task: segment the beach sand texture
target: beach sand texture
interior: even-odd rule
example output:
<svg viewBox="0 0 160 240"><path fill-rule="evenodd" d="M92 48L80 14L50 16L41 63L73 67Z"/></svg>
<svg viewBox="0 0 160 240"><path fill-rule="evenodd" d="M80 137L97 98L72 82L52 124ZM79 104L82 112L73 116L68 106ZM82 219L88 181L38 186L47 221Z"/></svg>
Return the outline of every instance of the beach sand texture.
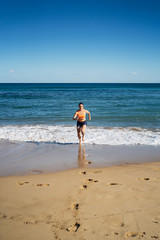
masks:
<svg viewBox="0 0 160 240"><path fill-rule="evenodd" d="M160 162L135 165L129 165L92 169L77 169L49 174L42 174L36 175L0 177L0 187L1 191L0 198L0 240L45 240L43 239L51 240L55 239L62 240L80 239L82 240L121 239L160 239Z"/></svg>

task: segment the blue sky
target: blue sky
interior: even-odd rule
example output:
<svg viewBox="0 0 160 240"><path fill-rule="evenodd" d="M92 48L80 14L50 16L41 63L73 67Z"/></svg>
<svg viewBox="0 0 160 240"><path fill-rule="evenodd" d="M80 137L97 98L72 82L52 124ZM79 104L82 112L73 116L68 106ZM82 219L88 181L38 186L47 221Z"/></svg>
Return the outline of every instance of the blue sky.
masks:
<svg viewBox="0 0 160 240"><path fill-rule="evenodd" d="M160 82L160 0L111 0L96 0L53 1L30 0L24 1L8 1L6 0L1 2L0 11L0 82L78 82L143 82Z"/></svg>

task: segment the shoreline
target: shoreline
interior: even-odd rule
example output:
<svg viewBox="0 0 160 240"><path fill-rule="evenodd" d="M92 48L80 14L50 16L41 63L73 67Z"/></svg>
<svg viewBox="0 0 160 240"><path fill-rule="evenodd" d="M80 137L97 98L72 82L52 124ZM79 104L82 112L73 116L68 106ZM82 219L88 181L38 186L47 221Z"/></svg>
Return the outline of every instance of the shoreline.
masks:
<svg viewBox="0 0 160 240"><path fill-rule="evenodd" d="M5 141L1 141L0 148L0 176L20 175L37 174L56 172L73 169L94 168L106 167L111 166L122 165L137 164L147 162L156 162L160 160L160 146L111 146L99 145L81 144L81 146L78 144L68 144L62 145L58 144L42 143L37 144L35 143L18 143Z"/></svg>
<svg viewBox="0 0 160 240"><path fill-rule="evenodd" d="M115 166L95 168L79 169L68 170L59 172L33 175L0 177L0 187L1 191L0 200L1 204L0 215L0 238L7 240L11 239L15 240L28 240L59 239L63 240L78 239L76 240L87 239L100 240L104 239L123 240L132 237L135 239L160 239L160 233L159 229L160 219L160 161L131 165Z"/></svg>

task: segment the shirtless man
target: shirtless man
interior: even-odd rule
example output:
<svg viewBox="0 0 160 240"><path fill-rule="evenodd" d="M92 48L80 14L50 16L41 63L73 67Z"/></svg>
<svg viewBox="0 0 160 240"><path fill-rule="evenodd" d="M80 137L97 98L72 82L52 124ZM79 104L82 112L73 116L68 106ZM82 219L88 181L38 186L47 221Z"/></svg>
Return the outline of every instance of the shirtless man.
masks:
<svg viewBox="0 0 160 240"><path fill-rule="evenodd" d="M76 111L73 117L73 120L77 120L77 132L80 144L81 142L81 133L82 135L82 141L84 141L84 137L87 123L86 118L86 114L90 115L89 116L89 120L91 120L91 116L90 112L84 109L83 103L79 103L79 110Z"/></svg>

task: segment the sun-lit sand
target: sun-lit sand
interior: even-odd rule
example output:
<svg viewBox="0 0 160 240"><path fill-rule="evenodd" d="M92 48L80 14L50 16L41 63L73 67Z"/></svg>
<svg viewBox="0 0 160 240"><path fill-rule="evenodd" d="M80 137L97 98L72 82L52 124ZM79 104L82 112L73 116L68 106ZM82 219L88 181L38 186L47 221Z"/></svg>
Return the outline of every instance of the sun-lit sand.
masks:
<svg viewBox="0 0 160 240"><path fill-rule="evenodd" d="M62 240L81 239L93 239L97 240L104 239L160 239L160 162L134 165L115 166L103 168L87 168L77 169L54 173L33 175L0 177L0 187L1 191L0 198L0 239L5 240L43 240L45 239L50 240L57 239Z"/></svg>

